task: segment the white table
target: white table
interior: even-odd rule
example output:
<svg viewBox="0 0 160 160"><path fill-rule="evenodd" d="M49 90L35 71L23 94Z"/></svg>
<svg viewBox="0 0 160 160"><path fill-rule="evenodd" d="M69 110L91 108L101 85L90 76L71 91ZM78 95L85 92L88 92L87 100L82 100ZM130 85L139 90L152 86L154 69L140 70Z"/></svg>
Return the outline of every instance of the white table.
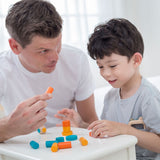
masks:
<svg viewBox="0 0 160 160"><path fill-rule="evenodd" d="M80 140L72 141L72 148L68 149L61 149L57 151L59 152L53 152L48 148L45 147L45 141L48 140L53 140L57 137L61 137L62 127L55 127L47 129L47 134L39 134L38 132L34 132L30 134L22 136L15 137L3 143L0 143L0 156L2 160L55 160L97 160L120 160L118 159L127 160L136 160L135 149L135 145L137 141L136 137L127 135L123 135L109 138L104 138L102 139L90 137L88 134L88 130L84 129L76 128L72 128L70 129L74 132L72 133L75 134L79 137L83 136L85 138L89 141L87 146L81 146L81 145L79 141ZM37 141L40 145L39 149L32 149L29 144L29 143L32 139L33 140Z"/></svg>

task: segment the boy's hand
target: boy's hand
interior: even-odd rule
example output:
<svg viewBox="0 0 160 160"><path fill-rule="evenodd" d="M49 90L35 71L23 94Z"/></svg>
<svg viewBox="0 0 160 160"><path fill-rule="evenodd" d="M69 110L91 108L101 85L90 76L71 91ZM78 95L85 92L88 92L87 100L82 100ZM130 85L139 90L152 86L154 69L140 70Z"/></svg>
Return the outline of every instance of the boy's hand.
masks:
<svg viewBox="0 0 160 160"><path fill-rule="evenodd" d="M46 113L45 108L47 105L46 100L53 98L51 94L44 93L46 94L38 95L36 96L26 100L19 104L16 108L9 116L4 118L4 122L6 123L5 128L6 135L6 139L8 139L15 136L27 134L33 131L34 131L43 125L46 121L47 111Z"/></svg>
<svg viewBox="0 0 160 160"><path fill-rule="evenodd" d="M92 130L92 136L95 137L110 137L118 135L123 134L125 133L128 127L128 125L112 121L104 120L99 120L95 121L88 126L88 129L91 130Z"/></svg>
<svg viewBox="0 0 160 160"><path fill-rule="evenodd" d="M72 128L73 127L81 127L82 123L84 123L82 119L78 113L73 109L71 109L65 108L57 112L57 114L55 114L55 117L62 120L70 120ZM62 126L62 124L58 124L55 126Z"/></svg>

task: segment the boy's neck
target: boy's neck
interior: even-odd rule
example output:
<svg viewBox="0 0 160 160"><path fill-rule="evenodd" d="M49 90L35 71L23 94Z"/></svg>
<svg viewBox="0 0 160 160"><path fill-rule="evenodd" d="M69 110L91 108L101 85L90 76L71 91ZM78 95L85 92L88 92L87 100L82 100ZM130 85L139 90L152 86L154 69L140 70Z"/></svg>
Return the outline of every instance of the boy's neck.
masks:
<svg viewBox="0 0 160 160"><path fill-rule="evenodd" d="M138 74L132 77L127 83L128 84L126 84L120 88L120 95L121 99L126 99L134 95L139 88L141 84L142 77L138 72Z"/></svg>

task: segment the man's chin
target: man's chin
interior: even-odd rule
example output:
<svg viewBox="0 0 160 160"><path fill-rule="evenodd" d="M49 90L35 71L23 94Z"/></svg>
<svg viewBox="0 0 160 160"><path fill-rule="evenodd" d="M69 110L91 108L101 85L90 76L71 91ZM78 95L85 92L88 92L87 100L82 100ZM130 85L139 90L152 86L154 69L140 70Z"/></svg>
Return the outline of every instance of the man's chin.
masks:
<svg viewBox="0 0 160 160"><path fill-rule="evenodd" d="M52 69L46 69L41 72L47 73L51 73L56 69L54 68Z"/></svg>

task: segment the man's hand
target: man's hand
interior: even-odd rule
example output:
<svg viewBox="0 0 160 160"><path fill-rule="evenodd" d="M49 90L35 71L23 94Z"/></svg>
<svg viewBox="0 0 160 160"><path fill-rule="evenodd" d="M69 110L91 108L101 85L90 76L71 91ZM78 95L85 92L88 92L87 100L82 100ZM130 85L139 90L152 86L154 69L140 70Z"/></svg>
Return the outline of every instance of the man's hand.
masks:
<svg viewBox="0 0 160 160"><path fill-rule="evenodd" d="M88 126L82 119L78 113L79 112L77 112L73 109L72 109L65 108L61 110L57 112L58 113L54 116L57 118L63 120L70 120L72 128L73 127L81 127L83 128L87 125ZM57 126L62 126L62 124L57 124Z"/></svg>
<svg viewBox="0 0 160 160"><path fill-rule="evenodd" d="M47 112L46 112L45 108L47 105L46 100L51 99L53 95L49 94L45 93L45 94L35 96L35 97L28 99L19 104L13 112L8 116L0 120L0 142L1 142L15 136L27 134L32 132L33 131L34 131L43 125L46 121Z"/></svg>

